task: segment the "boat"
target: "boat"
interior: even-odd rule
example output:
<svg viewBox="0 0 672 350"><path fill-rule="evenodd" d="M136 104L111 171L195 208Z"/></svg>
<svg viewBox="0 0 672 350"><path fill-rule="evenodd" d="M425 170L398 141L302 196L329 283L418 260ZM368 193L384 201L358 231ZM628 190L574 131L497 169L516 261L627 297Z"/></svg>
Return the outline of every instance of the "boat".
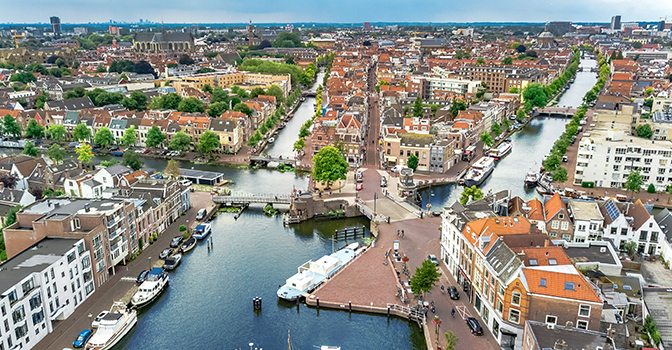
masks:
<svg viewBox="0 0 672 350"><path fill-rule="evenodd" d="M107 315L102 318L99 325L96 329L93 335L86 344L86 350L106 350L110 349L120 341L132 328L137 322L137 311L134 309L130 309L122 302L115 302Z"/></svg>
<svg viewBox="0 0 672 350"><path fill-rule="evenodd" d="M509 142L503 142L497 147L493 149L492 149L488 152L488 156L494 158L497 162L510 152L512 148L512 144Z"/></svg>
<svg viewBox="0 0 672 350"><path fill-rule="evenodd" d="M166 259L163 268L166 270L172 270L178 267L181 262L182 255L180 254L176 254L170 257L171 258Z"/></svg>
<svg viewBox="0 0 672 350"><path fill-rule="evenodd" d="M206 223L199 224L194 230L194 232L192 236L197 239L202 239L208 236L211 232L211 224L206 222Z"/></svg>
<svg viewBox="0 0 672 350"><path fill-rule="evenodd" d="M185 241L182 245L180 250L182 254L183 253L189 252L191 250L196 246L197 240L196 238L192 237L191 237Z"/></svg>
<svg viewBox="0 0 672 350"><path fill-rule="evenodd" d="M539 173L535 172L528 172L525 177L525 186L530 187L535 187L538 183L539 179L541 175Z"/></svg>
<svg viewBox="0 0 672 350"><path fill-rule="evenodd" d="M286 125L285 123L281 123L278 127L277 129L280 130L284 129Z"/></svg>
<svg viewBox="0 0 672 350"><path fill-rule="evenodd" d="M480 186L484 181L492 172L495 166L494 159L490 157L482 157L473 164L465 175L461 180L460 183L468 187L475 186Z"/></svg>
<svg viewBox="0 0 672 350"><path fill-rule="evenodd" d="M305 97L301 97L300 100L302 102L306 101L305 100Z"/></svg>
<svg viewBox="0 0 672 350"><path fill-rule="evenodd" d="M298 267L298 273L287 279L286 284L280 287L277 292L278 297L290 301L294 301L303 294L312 289L331 276L355 257L355 250L359 247L359 243L353 243L333 253L322 257L316 261L309 261Z"/></svg>
<svg viewBox="0 0 672 350"><path fill-rule="evenodd" d="M272 137L268 139L268 143L274 143L275 139L276 138Z"/></svg>
<svg viewBox="0 0 672 350"><path fill-rule="evenodd" d="M167 273L165 273L163 268L153 268L149 273L145 281L140 286L138 290L131 299L132 306L138 308L146 305L154 301L169 284L169 277Z"/></svg>

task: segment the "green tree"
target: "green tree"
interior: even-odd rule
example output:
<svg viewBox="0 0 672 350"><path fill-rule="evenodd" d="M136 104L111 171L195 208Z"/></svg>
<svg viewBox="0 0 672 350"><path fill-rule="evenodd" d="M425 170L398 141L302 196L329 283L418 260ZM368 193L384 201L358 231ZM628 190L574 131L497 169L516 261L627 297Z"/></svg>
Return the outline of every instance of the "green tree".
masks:
<svg viewBox="0 0 672 350"><path fill-rule="evenodd" d="M523 122L527 116L527 115L523 108L519 109L518 110L516 114L516 120L520 122Z"/></svg>
<svg viewBox="0 0 672 350"><path fill-rule="evenodd" d="M313 158L314 163L313 172L313 179L317 182L324 182L329 183L341 179L345 180L348 168L348 164L345 158L343 157L338 149L332 146L325 146Z"/></svg>
<svg viewBox="0 0 672 350"><path fill-rule="evenodd" d="M47 153L48 157L57 164L61 162L64 158L65 154L65 150L61 149L60 145L56 143L54 143L48 148Z"/></svg>
<svg viewBox="0 0 672 350"><path fill-rule="evenodd" d="M546 171L554 171L556 168L560 166L561 160L559 156L555 153L551 153L542 163L542 165Z"/></svg>
<svg viewBox="0 0 672 350"><path fill-rule="evenodd" d="M283 90L278 86L276 85L271 85L264 94L267 95L274 96L276 99L276 104L279 105L285 101L284 94Z"/></svg>
<svg viewBox="0 0 672 350"><path fill-rule="evenodd" d="M459 99L457 99L452 102L450 107L449 110L454 119L457 116L461 110L466 110L467 106L467 105L464 100Z"/></svg>
<svg viewBox="0 0 672 350"><path fill-rule="evenodd" d="M638 193L640 192L641 188L644 184L643 176L641 174L641 168L637 168L639 169L634 169L629 173L625 183L624 184L624 188L631 191L631 197L635 192Z"/></svg>
<svg viewBox="0 0 672 350"><path fill-rule="evenodd" d="M262 140L262 136L259 130L255 130L257 131L248 139L248 146L253 147L254 147Z"/></svg>
<svg viewBox="0 0 672 350"><path fill-rule="evenodd" d="M119 163L120 162L116 159L114 158L109 160L103 161L101 161L100 166L105 167L109 167Z"/></svg>
<svg viewBox="0 0 672 350"><path fill-rule="evenodd" d="M416 171L418 166L419 159L416 155L412 154L409 156L408 157L407 162L407 166L413 170L414 171Z"/></svg>
<svg viewBox="0 0 672 350"><path fill-rule="evenodd" d="M654 184L650 184L647 189L647 193L656 193L656 189Z"/></svg>
<svg viewBox="0 0 672 350"><path fill-rule="evenodd" d="M64 96L64 99L68 99L84 97L86 93L86 90L82 87L78 87L74 89L66 92Z"/></svg>
<svg viewBox="0 0 672 350"><path fill-rule="evenodd" d="M502 132L500 125L496 121L492 123L491 130L492 134L497 136L501 134Z"/></svg>
<svg viewBox="0 0 672 350"><path fill-rule="evenodd" d="M482 142L489 147L493 145L493 141L491 136L489 132L488 131L484 131L480 136L480 141Z"/></svg>
<svg viewBox="0 0 672 350"><path fill-rule="evenodd" d="M636 251L638 245L637 244L635 241L629 241L625 243L623 247L626 252L632 257Z"/></svg>
<svg viewBox="0 0 672 350"><path fill-rule="evenodd" d="M95 133L94 138L94 142L102 147L106 147L114 143L114 137L109 128L103 126Z"/></svg>
<svg viewBox="0 0 672 350"><path fill-rule="evenodd" d="M566 169L562 167L558 167L552 174L552 179L554 182L563 183L567 181L568 179L568 175Z"/></svg>
<svg viewBox="0 0 672 350"><path fill-rule="evenodd" d="M137 110L138 108L136 101L129 97L124 97L121 102L121 105L128 110Z"/></svg>
<svg viewBox="0 0 672 350"><path fill-rule="evenodd" d="M173 159L170 159L164 171L164 173L170 176L170 178L176 179L181 177L182 175L181 171L180 170L179 165L177 161Z"/></svg>
<svg viewBox="0 0 672 350"><path fill-rule="evenodd" d="M107 68L103 65L99 65L98 67L97 65L96 72L99 73L103 73L107 72Z"/></svg>
<svg viewBox="0 0 672 350"><path fill-rule="evenodd" d="M410 283L413 294L417 295L420 294L424 295L425 293L430 291L433 286L435 286L439 279L442 274L439 272L439 268L430 260L424 260L421 266L416 268L414 275L411 278Z"/></svg>
<svg viewBox="0 0 672 350"><path fill-rule="evenodd" d="M207 114L212 118L216 118L220 116L226 111L228 110L228 102L216 102L210 104L207 110Z"/></svg>
<svg viewBox="0 0 672 350"><path fill-rule="evenodd" d="M206 153L210 153L220 148L220 140L218 134L209 130L205 130L201 135L199 139L198 148L199 152Z"/></svg>
<svg viewBox="0 0 672 350"><path fill-rule="evenodd" d="M512 65L513 63L513 61L511 57L507 57L503 59L501 63L503 64L501 65Z"/></svg>
<svg viewBox="0 0 672 350"><path fill-rule="evenodd" d="M183 152L187 151L190 147L191 143L191 137L187 135L183 132L179 130L172 138L169 144L169 149L178 151Z"/></svg>
<svg viewBox="0 0 672 350"><path fill-rule="evenodd" d="M241 112L245 114L249 117L251 117L254 111L252 108L251 108L246 104L242 102L240 102L233 106L233 111L236 111Z"/></svg>
<svg viewBox="0 0 672 350"><path fill-rule="evenodd" d="M636 134L637 136L642 138L651 139L653 135L652 127L648 124L642 124L636 127Z"/></svg>
<svg viewBox="0 0 672 350"><path fill-rule="evenodd" d="M473 202L483 198L485 196L484 195L481 189L475 186L471 186L473 187L464 187L461 194L460 198L460 202L462 205L466 205L469 200L470 196L471 196Z"/></svg>
<svg viewBox="0 0 672 350"><path fill-rule="evenodd" d="M135 126L131 126L131 127L126 129L123 136L122 135L121 142L122 144L127 147L134 145L135 145L136 139L136 133Z"/></svg>
<svg viewBox="0 0 672 350"><path fill-rule="evenodd" d="M523 97L525 101L528 101L534 106L542 108L546 105L548 98L546 92L544 88L541 84L535 83L531 83L524 88L523 93Z"/></svg>
<svg viewBox="0 0 672 350"><path fill-rule="evenodd" d="M177 110L181 112L193 113L197 112L202 113L204 112L204 105L202 101L194 97L188 97L183 99L179 102Z"/></svg>
<svg viewBox="0 0 672 350"><path fill-rule="evenodd" d="M293 150L294 152L298 152L302 151L305 147L305 142L303 137L300 137L293 145Z"/></svg>
<svg viewBox="0 0 672 350"><path fill-rule="evenodd" d="M249 98L253 99L259 96L259 95L263 95L265 94L265 90L263 88L259 87L256 87L250 92L249 97Z"/></svg>
<svg viewBox="0 0 672 350"><path fill-rule="evenodd" d="M504 118L502 123L502 127L503 127L505 131L508 131L510 126L510 122L509 124L508 118Z"/></svg>
<svg viewBox="0 0 672 350"><path fill-rule="evenodd" d="M157 126L152 126L148 131L147 133L145 145L150 148L153 148L164 142L166 139L166 137Z"/></svg>
<svg viewBox="0 0 672 350"><path fill-rule="evenodd" d="M140 169L141 169L144 164L144 162L140 160L140 158L139 154L132 150L128 149L123 154L122 161L122 165L127 166L136 171Z"/></svg>
<svg viewBox="0 0 672 350"><path fill-rule="evenodd" d="M211 93L212 95L213 90L211 86L209 84L205 84L202 88L201 90L204 92Z"/></svg>
<svg viewBox="0 0 672 350"><path fill-rule="evenodd" d="M80 123L74 128L72 133L73 137L74 140L78 141L83 140L87 140L91 138L91 130L84 123Z"/></svg>
<svg viewBox="0 0 672 350"><path fill-rule="evenodd" d="M416 117L422 117L423 115L423 111L422 100L419 95L418 95L414 103L413 108L413 116Z"/></svg>
<svg viewBox="0 0 672 350"><path fill-rule="evenodd" d="M33 142L28 141L24 146L23 151L23 153L27 155L32 157L36 157L39 153L39 151Z"/></svg>
<svg viewBox="0 0 672 350"><path fill-rule="evenodd" d="M93 157L92 148L88 143L84 142L79 148L77 148L75 152L78 154L78 160L83 163L89 163Z"/></svg>
<svg viewBox="0 0 672 350"><path fill-rule="evenodd" d="M456 345L459 340L459 339L453 332L449 330L448 332L444 334L446 339L446 345L445 350L454 350Z"/></svg>
<svg viewBox="0 0 672 350"><path fill-rule="evenodd" d="M593 90L588 90L584 96L583 101L586 103L590 103L596 100L597 99L597 95L596 94Z"/></svg>
<svg viewBox="0 0 672 350"><path fill-rule="evenodd" d="M227 92L225 91L220 87L215 87L212 92L211 105L215 103L222 102L226 104L228 106L229 101L229 97Z"/></svg>
<svg viewBox="0 0 672 350"><path fill-rule="evenodd" d="M44 126L38 124L36 120L34 119L30 119L26 126L25 133L26 137L31 138L39 139L44 138L44 130L45 130Z"/></svg>
<svg viewBox="0 0 672 350"><path fill-rule="evenodd" d="M20 137L21 135L21 130L20 126L16 121L11 115L8 114L4 117L3 122L2 129L4 134L7 135L12 135L15 137Z"/></svg>
<svg viewBox="0 0 672 350"><path fill-rule="evenodd" d="M44 93L36 97L36 103L35 105L36 109L43 109L45 104L49 100L48 95L47 95Z"/></svg>

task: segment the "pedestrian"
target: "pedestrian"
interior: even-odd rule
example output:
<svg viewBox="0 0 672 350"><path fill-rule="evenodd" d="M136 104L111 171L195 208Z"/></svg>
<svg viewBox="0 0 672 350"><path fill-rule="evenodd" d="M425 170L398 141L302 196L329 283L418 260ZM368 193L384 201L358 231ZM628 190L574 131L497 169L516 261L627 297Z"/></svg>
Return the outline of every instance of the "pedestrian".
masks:
<svg viewBox="0 0 672 350"><path fill-rule="evenodd" d="M401 237L404 238L405 238L405 234L403 229L401 232Z"/></svg>
<svg viewBox="0 0 672 350"><path fill-rule="evenodd" d="M400 230L397 230L397 237L401 236L400 235Z"/></svg>

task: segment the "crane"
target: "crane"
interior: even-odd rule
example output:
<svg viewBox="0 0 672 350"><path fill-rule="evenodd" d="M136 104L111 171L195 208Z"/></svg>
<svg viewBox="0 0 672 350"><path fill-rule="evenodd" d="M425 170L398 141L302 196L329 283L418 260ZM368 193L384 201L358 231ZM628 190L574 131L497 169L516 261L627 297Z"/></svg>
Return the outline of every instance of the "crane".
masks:
<svg viewBox="0 0 672 350"><path fill-rule="evenodd" d="M14 39L16 47L17 49L19 46L19 38L24 38L25 36L26 35L19 34L18 35L16 30L12 30L12 36Z"/></svg>

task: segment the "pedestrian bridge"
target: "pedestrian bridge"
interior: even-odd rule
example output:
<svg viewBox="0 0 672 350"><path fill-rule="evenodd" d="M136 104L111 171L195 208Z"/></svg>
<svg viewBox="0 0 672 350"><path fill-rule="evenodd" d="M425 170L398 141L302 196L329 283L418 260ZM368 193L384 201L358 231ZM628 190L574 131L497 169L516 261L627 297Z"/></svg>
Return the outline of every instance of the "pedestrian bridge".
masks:
<svg viewBox="0 0 672 350"><path fill-rule="evenodd" d="M571 117L576 113L576 109L572 108L562 107L548 107L544 108L535 110L537 115L560 116L567 117Z"/></svg>
<svg viewBox="0 0 672 350"><path fill-rule="evenodd" d="M221 196L217 196L213 198L213 202L219 204L227 205L242 204L247 204L247 205L256 203L267 204L282 204L291 205L293 198L288 195L257 194L252 194L250 195L243 195Z"/></svg>
<svg viewBox="0 0 672 350"><path fill-rule="evenodd" d="M287 164L291 164L295 166L297 161L291 157L287 157L283 156L279 157L257 156L251 156L249 157L250 163L251 165L255 163L260 163L265 166L266 165L271 162L283 163Z"/></svg>
<svg viewBox="0 0 672 350"><path fill-rule="evenodd" d="M302 92L302 96L305 97L316 97L316 92L314 91L307 90L303 90Z"/></svg>

